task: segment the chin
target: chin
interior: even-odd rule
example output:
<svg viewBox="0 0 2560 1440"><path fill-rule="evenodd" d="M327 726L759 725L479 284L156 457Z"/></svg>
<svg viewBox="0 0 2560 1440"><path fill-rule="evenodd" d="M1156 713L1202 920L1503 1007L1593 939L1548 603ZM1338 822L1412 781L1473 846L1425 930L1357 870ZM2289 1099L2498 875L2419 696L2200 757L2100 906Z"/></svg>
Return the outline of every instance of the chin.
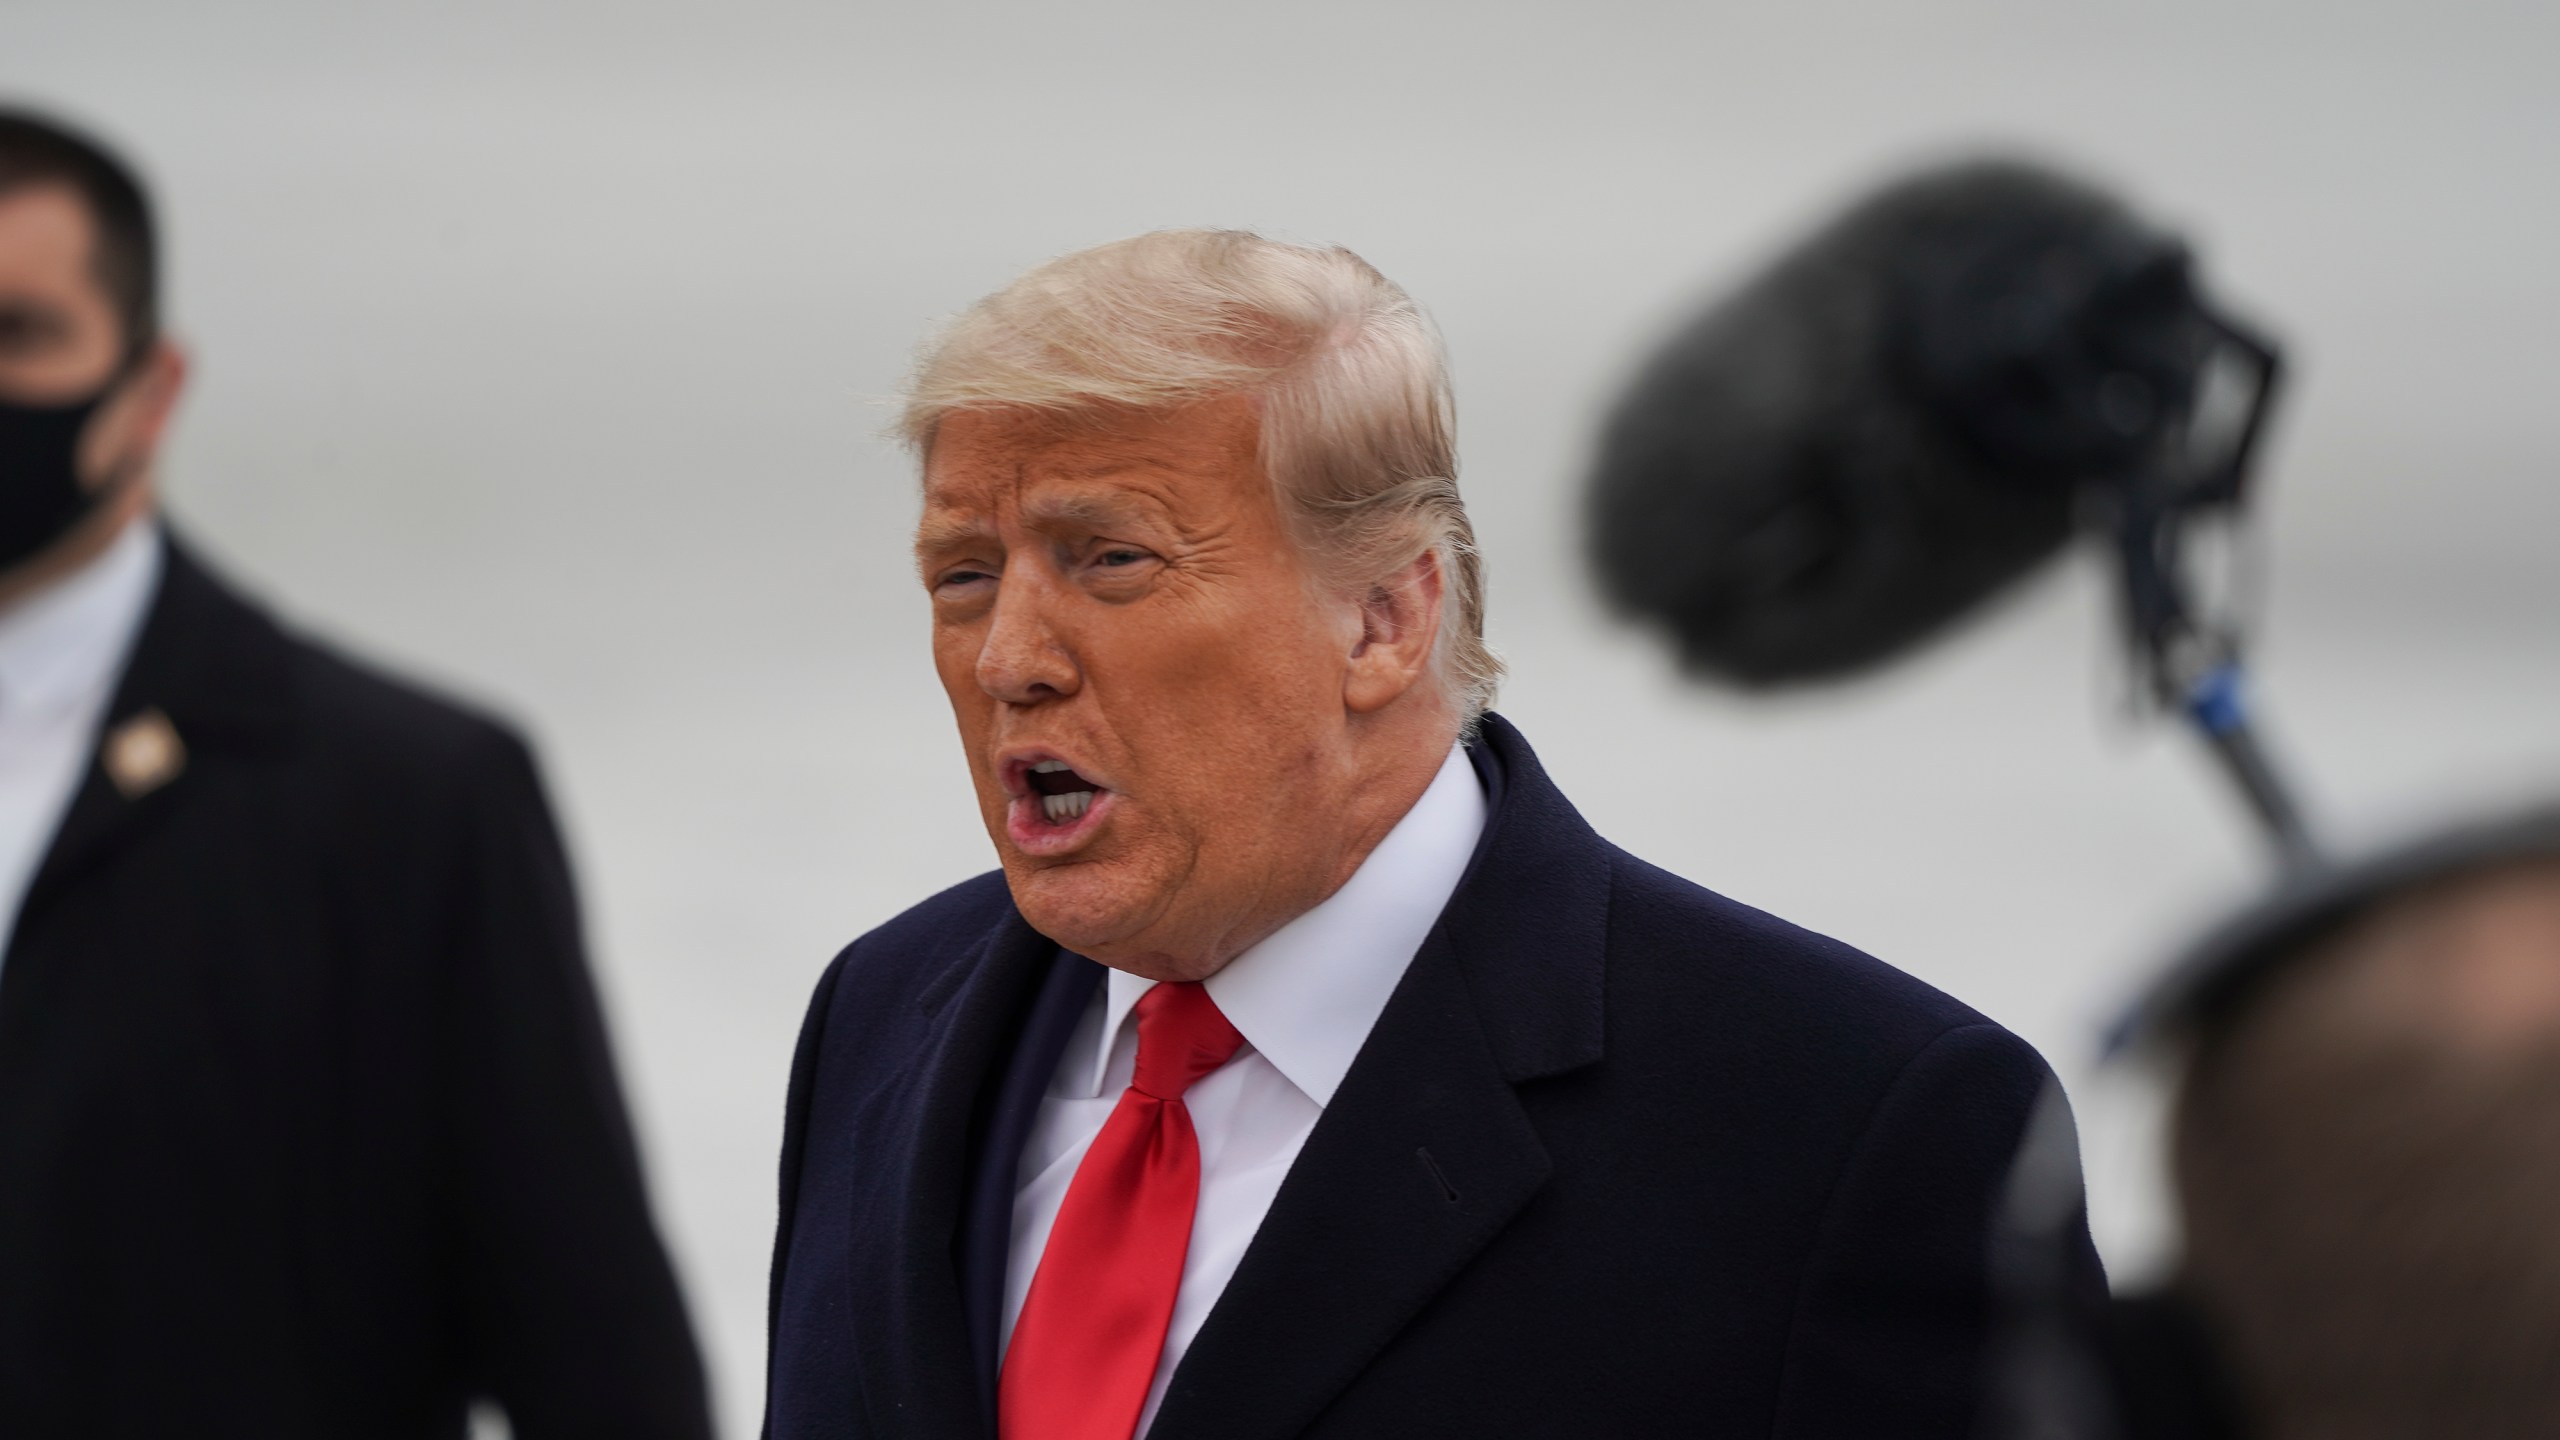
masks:
<svg viewBox="0 0 2560 1440"><path fill-rule="evenodd" d="M1017 861L1007 866L1008 885L1017 908L1035 930L1072 952L1101 961L1143 926L1145 916L1154 909L1125 877L1111 873L1115 867L1092 861L1038 867Z"/></svg>

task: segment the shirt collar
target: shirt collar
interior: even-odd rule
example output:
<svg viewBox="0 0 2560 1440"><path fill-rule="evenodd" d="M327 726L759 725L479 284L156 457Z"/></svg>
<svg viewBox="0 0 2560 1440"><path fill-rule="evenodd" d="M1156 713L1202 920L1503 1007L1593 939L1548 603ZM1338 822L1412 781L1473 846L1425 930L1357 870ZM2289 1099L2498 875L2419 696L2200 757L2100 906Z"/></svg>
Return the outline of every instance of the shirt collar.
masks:
<svg viewBox="0 0 2560 1440"><path fill-rule="evenodd" d="M1328 1105L1407 967L1461 881L1487 819L1486 796L1463 747L1453 747L1430 786L1338 891L1239 956L1204 983L1212 999L1249 1044L1319 1106ZM1087 1095L1100 1095L1117 1037L1139 997L1157 982L1114 969L1108 977Z"/></svg>
<svg viewBox="0 0 2560 1440"><path fill-rule="evenodd" d="M146 517L129 524L108 547L84 566L0 615L0 717L15 718L63 714L110 689L146 617L164 564L158 523Z"/></svg>

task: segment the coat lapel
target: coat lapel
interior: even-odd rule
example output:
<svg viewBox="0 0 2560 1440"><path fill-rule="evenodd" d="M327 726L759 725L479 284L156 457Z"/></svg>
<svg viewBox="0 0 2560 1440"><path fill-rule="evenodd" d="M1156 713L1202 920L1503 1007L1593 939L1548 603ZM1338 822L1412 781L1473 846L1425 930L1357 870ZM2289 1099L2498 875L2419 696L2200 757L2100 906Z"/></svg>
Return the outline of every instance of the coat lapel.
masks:
<svg viewBox="0 0 2560 1440"><path fill-rule="evenodd" d="M270 620L205 571L182 544L170 538L160 584L108 711L99 743L20 911L22 930L68 885L177 802L209 759L278 742L292 722L291 644ZM176 749L155 766L131 743L144 740Z"/></svg>
<svg viewBox="0 0 2560 1440"><path fill-rule="evenodd" d="M1301 1432L1531 1200L1550 1172L1546 1151L1514 1087L1593 1063L1601 1054L1601 1003L1610 853L1552 787L1515 729L1487 716L1482 741L1500 766L1501 794L1470 872L1404 978L1298 1158L1236 1273L1174 1374L1149 1440L1252 1440Z"/></svg>
<svg viewBox="0 0 2560 1440"><path fill-rule="evenodd" d="M975 1112L1020 1021L1022 1010L1055 947L1007 906L1003 918L967 962L952 967L921 995L929 1036L904 1074L872 1098L856 1130L885 1138L874 1172L896 1181L864 1189L850 1216L850 1306L861 1319L853 1332L885 1340L857 1357L873 1434L954 1436L986 1432L953 1243L962 1205Z"/></svg>

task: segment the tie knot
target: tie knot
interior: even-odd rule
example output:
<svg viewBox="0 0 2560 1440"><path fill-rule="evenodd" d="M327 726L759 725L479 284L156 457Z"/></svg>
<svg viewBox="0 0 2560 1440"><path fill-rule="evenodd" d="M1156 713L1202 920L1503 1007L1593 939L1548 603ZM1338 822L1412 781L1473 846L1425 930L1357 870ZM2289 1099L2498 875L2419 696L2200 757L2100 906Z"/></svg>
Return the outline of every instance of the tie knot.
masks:
<svg viewBox="0 0 2560 1440"><path fill-rule="evenodd" d="M1137 1001L1134 1010L1138 1028L1138 1045L1133 1088L1159 1100L1179 1100L1193 1083L1223 1065L1241 1046L1244 1038L1222 1014L1202 985L1196 982L1159 982Z"/></svg>

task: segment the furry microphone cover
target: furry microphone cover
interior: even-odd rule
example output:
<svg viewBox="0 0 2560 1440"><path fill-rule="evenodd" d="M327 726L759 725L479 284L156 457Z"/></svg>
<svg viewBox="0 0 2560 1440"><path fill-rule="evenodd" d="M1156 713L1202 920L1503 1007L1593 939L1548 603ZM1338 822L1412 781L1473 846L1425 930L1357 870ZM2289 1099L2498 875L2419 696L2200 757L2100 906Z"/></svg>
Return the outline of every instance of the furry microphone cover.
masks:
<svg viewBox="0 0 2560 1440"><path fill-rule="evenodd" d="M2186 251L2089 185L2025 162L1983 159L1913 176L1864 199L1668 337L1607 417L1586 497L1588 558L1610 603L1668 631L1694 673L1759 688L1845 675L1915 647L2061 549L2074 533L2080 483L2137 462L2191 396L2195 354Z"/></svg>

